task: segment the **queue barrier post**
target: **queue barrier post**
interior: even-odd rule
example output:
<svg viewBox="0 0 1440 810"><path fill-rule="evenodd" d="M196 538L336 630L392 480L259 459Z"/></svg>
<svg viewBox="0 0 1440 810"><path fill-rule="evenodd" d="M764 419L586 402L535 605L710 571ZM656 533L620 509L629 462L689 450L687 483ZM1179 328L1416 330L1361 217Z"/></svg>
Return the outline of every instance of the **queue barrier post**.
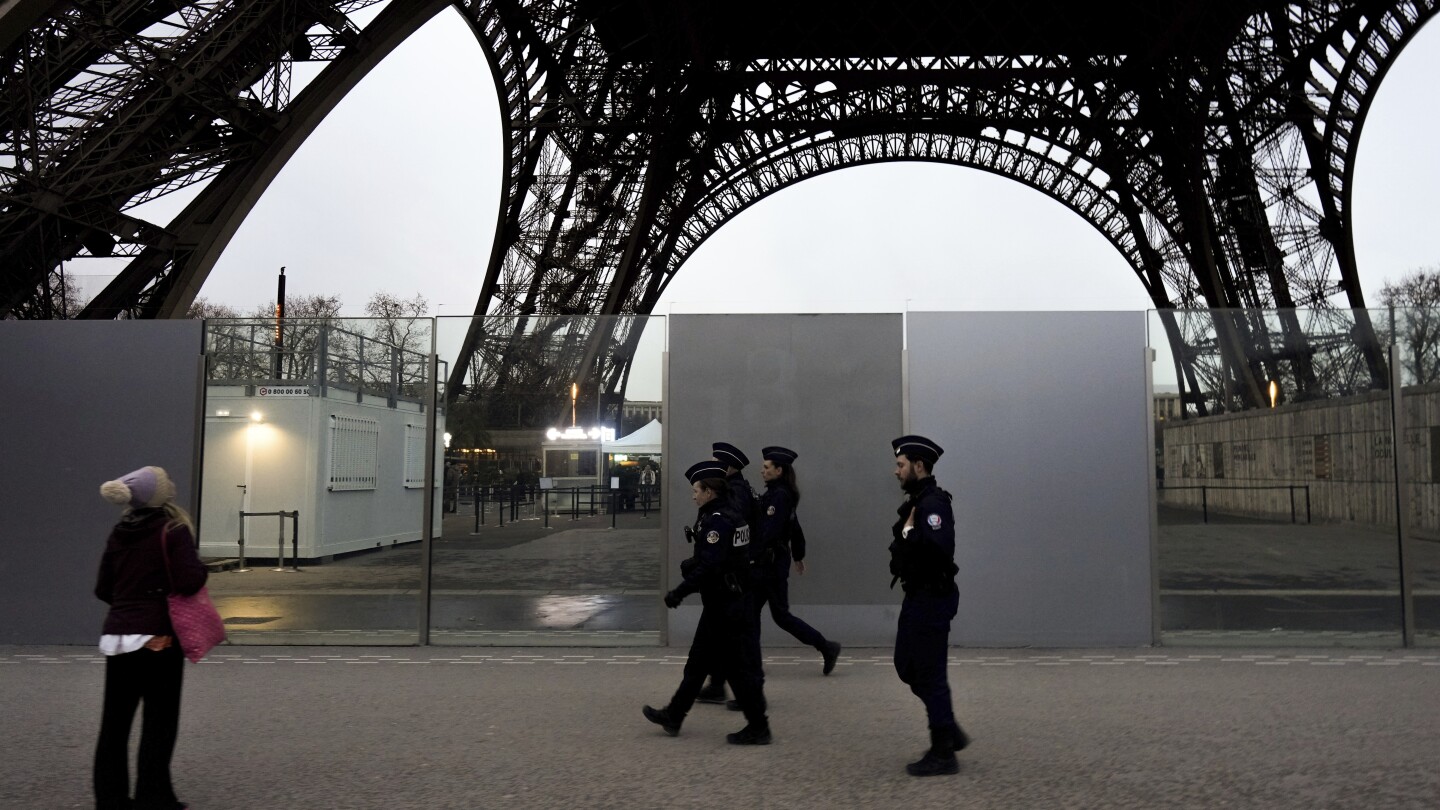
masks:
<svg viewBox="0 0 1440 810"><path fill-rule="evenodd" d="M239 511L239 537L238 541L239 549L239 566L233 571L236 573L242 573L250 571L245 565L245 520L246 514L243 509Z"/></svg>

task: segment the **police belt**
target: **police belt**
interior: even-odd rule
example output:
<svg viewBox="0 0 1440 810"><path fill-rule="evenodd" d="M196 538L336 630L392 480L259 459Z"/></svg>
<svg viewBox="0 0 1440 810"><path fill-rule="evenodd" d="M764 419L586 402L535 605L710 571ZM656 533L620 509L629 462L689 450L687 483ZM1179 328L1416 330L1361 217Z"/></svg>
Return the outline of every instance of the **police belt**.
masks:
<svg viewBox="0 0 1440 810"><path fill-rule="evenodd" d="M902 588L906 593L915 593L924 595L945 596L958 588L953 580L933 580L913 582L901 580ZM891 588L900 577L896 577L892 579Z"/></svg>

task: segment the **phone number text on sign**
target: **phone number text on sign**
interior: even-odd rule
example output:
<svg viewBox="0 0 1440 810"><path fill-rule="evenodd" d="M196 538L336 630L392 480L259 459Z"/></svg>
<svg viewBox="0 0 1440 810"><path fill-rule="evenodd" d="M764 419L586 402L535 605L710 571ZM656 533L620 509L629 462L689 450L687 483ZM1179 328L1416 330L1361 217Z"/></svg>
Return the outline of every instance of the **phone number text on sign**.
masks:
<svg viewBox="0 0 1440 810"><path fill-rule="evenodd" d="M262 386L257 389L257 395L261 397L300 397L309 396L309 386Z"/></svg>

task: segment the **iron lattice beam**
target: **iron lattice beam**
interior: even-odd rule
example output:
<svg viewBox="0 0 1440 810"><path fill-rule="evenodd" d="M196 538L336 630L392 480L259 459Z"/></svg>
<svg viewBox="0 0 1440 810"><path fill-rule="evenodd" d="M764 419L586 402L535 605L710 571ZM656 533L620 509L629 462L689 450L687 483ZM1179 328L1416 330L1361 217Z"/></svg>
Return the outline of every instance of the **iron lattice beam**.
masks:
<svg viewBox="0 0 1440 810"><path fill-rule="evenodd" d="M1342 208L1356 131L1383 71L1435 9L1433 3L1256 3L1236 18L1234 3L1207 17L1207 7L1188 5L1162 47L1099 55L905 56L906 31L890 26L894 57L717 58L744 48L705 44L706 21L678 12L669 38L640 28L643 46L622 47L623 34L582 13L598 4L542 4L566 25L549 26L595 72L611 69L662 66L673 82L647 77L633 87L650 105L651 127L635 127L622 87L608 87L594 98L610 116L566 117L581 106L551 105L547 75L535 74L533 107L556 112L544 124L517 117L509 123L542 152L546 193L531 192L512 220L525 224L492 265L498 290L476 312L512 320L467 344L478 359L451 379L503 397L505 389L552 390L596 372L583 352L536 377L513 373L505 364L519 342L541 339L527 320L537 315L646 313L693 249L740 210L797 181L848 166L891 160L936 160L1000 173L1043 191L1086 218L1125 255L1159 309L1214 309L1364 306L1340 254L1353 253L1348 215L1326 220L1324 198ZM1367 318L1346 326L1338 315L1331 331L1287 313L1276 319L1221 311L1208 319L1210 333L1182 346L1185 398L1203 411L1258 406L1268 380L1280 380L1289 398L1304 398L1385 385L1385 366ZM584 183L604 190L604 207L573 206L570 191ZM624 135L625 152L607 152L604 139ZM824 44L800 43L789 50L813 55ZM1337 342L1352 347L1344 359L1332 360ZM1322 127L1295 112L1318 109ZM588 244L593 255L577 255L574 244Z"/></svg>
<svg viewBox="0 0 1440 810"><path fill-rule="evenodd" d="M456 3L491 64L504 118L504 179L493 248L473 322L447 392L489 400L497 420L542 422L556 393L577 382L611 402L623 386L638 329L611 316L647 314L687 257L731 217L770 194L823 172L883 161L925 159L1009 176L1056 199L1091 223L1126 257L1158 309L1211 309L1206 319L1166 316L1188 402L1203 412L1256 406L1269 379L1299 398L1384 385L1387 374L1369 319L1275 317L1227 312L1242 307L1362 308L1349 208L1357 141L1378 84L1403 47L1433 15L1440 0L1059 3L1048 0L736 3L645 0L478 0ZM364 33L345 16L369 1L274 0L191 3L83 0L63 5L21 4L0 23L24 19L29 29L6 46L0 235L4 264L0 317L46 317L63 295L62 262L87 255L130 254L136 257L86 315L174 316L188 304L245 211L313 125L373 63L441 5L394 0ZM145 201L198 181L210 184L172 223L150 223L127 212ZM290 99L289 64L306 60L331 62L311 87Z"/></svg>

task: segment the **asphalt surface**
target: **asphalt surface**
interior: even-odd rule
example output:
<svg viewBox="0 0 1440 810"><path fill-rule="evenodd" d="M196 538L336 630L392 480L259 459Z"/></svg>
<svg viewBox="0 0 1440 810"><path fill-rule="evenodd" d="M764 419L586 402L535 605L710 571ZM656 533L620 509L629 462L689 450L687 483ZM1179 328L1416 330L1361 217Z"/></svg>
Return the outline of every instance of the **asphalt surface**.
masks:
<svg viewBox="0 0 1440 810"><path fill-rule="evenodd" d="M846 649L834 674L823 678L814 655L766 656L773 746L729 747L722 736L743 724L737 712L698 705L675 739L641 718L641 705L665 703L679 679L684 650L222 647L203 664L187 666L181 732L174 760L176 791L195 810L302 808L465 810L476 808L1210 808L1434 808L1440 787L1440 651L1190 650L954 651L949 670L958 718L974 738L958 775L916 780L903 770L927 745L922 707L895 676L888 649ZM0 759L0 806L28 810L90 807L90 762L100 713L103 662L92 648L0 648L0 696L5 707L5 754Z"/></svg>

